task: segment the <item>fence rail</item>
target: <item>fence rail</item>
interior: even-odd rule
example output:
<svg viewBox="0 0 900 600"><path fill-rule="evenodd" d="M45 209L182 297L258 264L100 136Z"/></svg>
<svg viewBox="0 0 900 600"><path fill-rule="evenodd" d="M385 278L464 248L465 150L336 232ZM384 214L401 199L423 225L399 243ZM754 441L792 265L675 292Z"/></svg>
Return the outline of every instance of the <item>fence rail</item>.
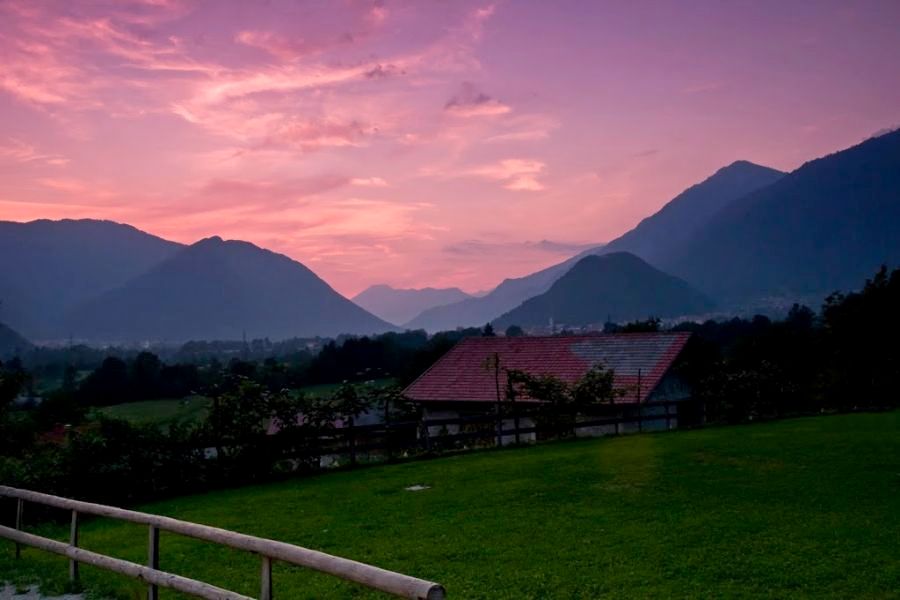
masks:
<svg viewBox="0 0 900 600"><path fill-rule="evenodd" d="M275 560L320 571L400 597L416 600L442 600L445 596L445 589L438 584L359 562L290 544L172 518L70 499L1 485L0 496L17 499L16 528L0 526L0 536L16 542L16 556L20 557L20 545L30 546L67 557L70 561L69 577L73 582L78 580L78 563L89 564L148 582L148 600L156 600L159 587L165 587L210 600L249 600L248 597L195 580L159 570L159 531L166 531L256 554L261 557L260 600L271 600L273 596L271 566ZM78 548L78 517L82 514L106 517L149 526L148 562L145 566ZM23 506L26 501L72 511L70 540L68 544L23 532Z"/></svg>
<svg viewBox="0 0 900 600"><path fill-rule="evenodd" d="M594 429L586 435L615 435L632 432L667 430L677 427L693 426L703 423L702 406L693 399L647 403L619 403L595 406L595 413L559 415L564 422L544 422L539 407L535 405L505 406L499 411L494 404L471 407L483 409L481 413L444 417L409 418L369 424L356 424L351 420L340 426L304 432L297 438L275 434L235 443L231 447L266 448L280 458L302 461L312 468L349 465L355 467L364 456L367 462L392 460L398 457L410 458L419 455L522 443L581 434L583 430ZM693 418L681 409L690 407L700 411Z"/></svg>

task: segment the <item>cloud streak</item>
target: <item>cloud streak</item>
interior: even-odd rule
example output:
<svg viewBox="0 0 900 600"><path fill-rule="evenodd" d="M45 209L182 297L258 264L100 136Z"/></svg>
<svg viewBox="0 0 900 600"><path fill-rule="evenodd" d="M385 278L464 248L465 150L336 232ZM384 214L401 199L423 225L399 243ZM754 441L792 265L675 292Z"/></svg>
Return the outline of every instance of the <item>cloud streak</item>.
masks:
<svg viewBox="0 0 900 600"><path fill-rule="evenodd" d="M535 192L544 190L545 186L538 179L543 172L546 166L544 162L532 159L504 159L499 162L471 169L467 172L472 175L502 182L504 188L509 190Z"/></svg>

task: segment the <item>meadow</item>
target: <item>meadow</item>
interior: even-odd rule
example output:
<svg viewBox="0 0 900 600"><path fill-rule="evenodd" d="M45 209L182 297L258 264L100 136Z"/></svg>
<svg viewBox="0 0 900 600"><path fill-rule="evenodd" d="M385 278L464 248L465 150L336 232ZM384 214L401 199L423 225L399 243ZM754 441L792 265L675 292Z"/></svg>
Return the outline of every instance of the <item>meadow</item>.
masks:
<svg viewBox="0 0 900 600"><path fill-rule="evenodd" d="M180 399L160 399L123 403L100 408L94 410L101 415L108 418L124 420L136 425L167 425L174 422L200 422L206 418L212 400L203 396L196 395Z"/></svg>
<svg viewBox="0 0 900 600"><path fill-rule="evenodd" d="M553 443L364 468L173 499L139 507L144 510L299 544L440 582L446 586L449 598L824 597L898 597L900 582L900 411L802 418L758 424ZM160 567L251 595L258 593L258 557L163 533ZM47 591L65 588L66 560L27 548L19 561L14 560L12 543L0 542L0 579L23 584L41 581ZM308 570L275 564L275 595L281 598L380 597L375 593ZM83 526L81 541L85 547L142 563L146 560L146 531L138 526L94 519ZM139 583L84 566L81 579L92 595L139 599L146 591ZM64 541L67 529L46 524L35 529ZM420 492L404 489L416 484L428 487Z"/></svg>

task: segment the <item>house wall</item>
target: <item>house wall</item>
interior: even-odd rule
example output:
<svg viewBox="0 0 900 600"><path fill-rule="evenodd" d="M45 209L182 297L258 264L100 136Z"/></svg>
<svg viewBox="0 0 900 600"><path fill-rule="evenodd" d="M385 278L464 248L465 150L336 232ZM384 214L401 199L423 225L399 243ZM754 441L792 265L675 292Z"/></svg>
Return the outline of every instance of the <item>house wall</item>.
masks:
<svg viewBox="0 0 900 600"><path fill-rule="evenodd" d="M422 407L424 420L459 419L463 414L460 409L444 406L426 406ZM462 432L459 424L449 424L447 425L432 425L427 427L429 437L438 437L442 435L452 435ZM536 433L530 433L519 433L519 443L536 443ZM529 417L521 416L519 422L519 429L531 428L535 426L533 419ZM501 435L501 445L511 445L516 443L516 434ZM515 418L503 419L502 430L513 430L515 426ZM492 411L494 406L486 407L480 405L475 407L467 407L469 413L474 408L485 408Z"/></svg>
<svg viewBox="0 0 900 600"><path fill-rule="evenodd" d="M447 408L423 406L423 420L457 419L461 416L458 410ZM440 435L455 434L460 432L460 425L450 424L452 425L432 425L427 428L429 437L435 437Z"/></svg>
<svg viewBox="0 0 900 600"><path fill-rule="evenodd" d="M585 422L595 420L599 418L616 418L625 419L643 416L645 420L640 424L636 421L576 428L575 433L576 437L595 437L619 434L658 431L677 428L677 406L644 405L623 405L618 410L605 412L601 415L587 415L578 417L577 422ZM660 418L647 419L654 416Z"/></svg>
<svg viewBox="0 0 900 600"><path fill-rule="evenodd" d="M535 443L537 439L535 431L528 433L519 433L519 443ZM519 429L532 428L535 426L534 421L531 417L520 416L518 420ZM515 434L501 436L501 445L505 446L516 444L516 438ZM514 430L516 425L514 418L504 419L502 426L503 430Z"/></svg>

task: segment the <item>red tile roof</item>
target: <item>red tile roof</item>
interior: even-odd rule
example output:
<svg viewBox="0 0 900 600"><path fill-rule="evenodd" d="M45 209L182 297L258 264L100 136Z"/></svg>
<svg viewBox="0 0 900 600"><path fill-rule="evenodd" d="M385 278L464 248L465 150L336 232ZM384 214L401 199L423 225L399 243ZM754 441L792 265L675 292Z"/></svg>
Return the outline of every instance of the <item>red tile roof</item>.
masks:
<svg viewBox="0 0 900 600"><path fill-rule="evenodd" d="M406 389L405 395L412 401L450 401L497 402L494 372L484 366L495 353L499 355L501 367L501 395L507 383L503 369L517 369L536 375L553 375L568 383L574 383L598 362L615 371L614 386L628 391L622 402L644 402L661 380L685 345L691 333L683 332L650 332L640 333L542 337L472 337L463 339Z"/></svg>

